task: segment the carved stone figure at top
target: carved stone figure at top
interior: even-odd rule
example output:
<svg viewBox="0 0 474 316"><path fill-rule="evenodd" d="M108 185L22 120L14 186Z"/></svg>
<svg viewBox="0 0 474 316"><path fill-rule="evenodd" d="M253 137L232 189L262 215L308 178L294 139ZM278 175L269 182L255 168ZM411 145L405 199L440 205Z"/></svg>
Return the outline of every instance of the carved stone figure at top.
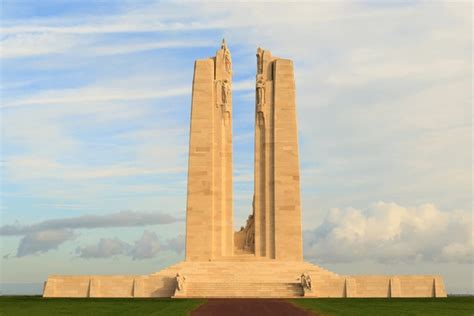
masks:
<svg viewBox="0 0 474 316"><path fill-rule="evenodd" d="M232 64L229 49L228 49L224 38L222 41L221 48L224 52L224 61L226 72L230 74L232 70Z"/></svg>
<svg viewBox="0 0 474 316"><path fill-rule="evenodd" d="M259 47L258 46L256 57L257 55L257 74L263 74L263 50Z"/></svg>

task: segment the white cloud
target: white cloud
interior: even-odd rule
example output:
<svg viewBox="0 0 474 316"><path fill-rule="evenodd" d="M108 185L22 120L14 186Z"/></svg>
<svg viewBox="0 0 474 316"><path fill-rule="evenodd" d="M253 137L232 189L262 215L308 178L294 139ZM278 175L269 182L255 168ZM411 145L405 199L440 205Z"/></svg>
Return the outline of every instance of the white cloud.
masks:
<svg viewBox="0 0 474 316"><path fill-rule="evenodd" d="M19 246L17 250L17 257L23 257L29 255L40 254L51 250L56 249L63 243L67 241L75 238L75 234L71 230L67 229L49 229L47 230L39 231L26 234L21 240Z"/></svg>
<svg viewBox="0 0 474 316"><path fill-rule="evenodd" d="M160 250L160 244L156 233L145 230L141 238L135 242L132 248L130 249L129 254L134 260L139 259L149 259L155 257Z"/></svg>
<svg viewBox="0 0 474 316"><path fill-rule="evenodd" d="M152 50L169 48L204 47L214 47L215 43L210 41L194 40L189 40L185 41L168 41L156 42L150 43L149 41L140 43L128 43L119 45L95 46L90 48L87 53L95 55L104 55L125 54L138 52Z"/></svg>
<svg viewBox="0 0 474 316"><path fill-rule="evenodd" d="M109 166L91 167L81 166L65 165L42 158L34 158L30 156L24 157L10 157L5 163L8 175L12 180L21 181L29 179L62 179L70 181L81 180L89 180L105 178L111 178L150 175L164 174L181 173L187 170L183 167L173 167L165 168L141 166L137 166L134 164L125 164Z"/></svg>
<svg viewBox="0 0 474 316"><path fill-rule="evenodd" d="M185 247L185 236L183 235L179 235L177 236L167 240L166 241L163 245L163 249L173 251L177 253L181 253L184 251Z"/></svg>
<svg viewBox="0 0 474 316"><path fill-rule="evenodd" d="M38 95L17 100L10 103L6 103L3 107L5 108L23 105L42 104L68 104L73 103L77 104L92 103L115 101L138 100L162 98L176 96L185 95L190 93L190 87L176 87L162 90L152 89L123 89L123 87L119 88L97 88L93 87L89 88L84 88L67 90L53 91L42 92Z"/></svg>
<svg viewBox="0 0 474 316"><path fill-rule="evenodd" d="M400 80L407 79L412 81L428 79L432 81L453 77L465 74L467 68L471 65L468 61L456 59L450 60L441 59L441 60L416 61L407 63L406 59L402 61L389 60L388 56L383 56L387 61L383 62L382 55L377 61L369 58L365 62L353 61L343 66L339 70L332 73L326 78L326 83L343 88L346 86L359 86L364 85L381 80Z"/></svg>
<svg viewBox="0 0 474 316"><path fill-rule="evenodd" d="M93 258L108 258L113 256L120 255L127 251L130 246L126 243L117 238L101 238L97 244L93 244L82 247L77 247L76 252L80 257L88 259Z"/></svg>
<svg viewBox="0 0 474 316"><path fill-rule="evenodd" d="M200 40L182 40L150 42L148 41L140 42L136 41L132 42L126 42L119 44L111 44L101 43L98 39L90 38L86 38L69 34L62 34L47 32L41 33L22 33L11 35L7 35L0 43L0 58L6 59L37 56L43 56L49 54L65 53L83 57L89 57L104 56L122 54L128 54L146 51L163 49L178 48L210 47L216 45L213 42Z"/></svg>
<svg viewBox="0 0 474 316"><path fill-rule="evenodd" d="M29 225L4 225L0 227L0 235L20 235L45 231L52 231L68 229L89 229L102 228L127 227L167 224L174 223L182 220L171 215L155 212L123 211L104 215L85 215L76 217L52 219Z"/></svg>
<svg viewBox="0 0 474 316"><path fill-rule="evenodd" d="M248 79L250 80L237 81L232 84L232 90L235 91L241 91L254 90L255 88L255 81L252 79Z"/></svg>
<svg viewBox="0 0 474 316"><path fill-rule="evenodd" d="M0 43L0 58L13 58L30 56L43 55L54 53L59 53L67 51L84 43L69 35L62 35L47 33L34 34L26 33L24 34L18 34L11 36L6 36Z"/></svg>
<svg viewBox="0 0 474 316"><path fill-rule="evenodd" d="M441 211L431 204L427 204L416 207L403 207L394 203L377 202L366 210L351 208L343 209L332 209L318 228L304 232L304 249L305 257L319 261L332 263L345 262L356 262L369 259L373 261L385 263L394 262L436 261L441 262L472 263L474 259L474 251L472 219L469 211L459 211L445 212Z"/></svg>
<svg viewBox="0 0 474 316"><path fill-rule="evenodd" d="M182 235L168 240L164 243L163 247L161 247L160 242L156 233L144 229L142 236L132 244L123 241L117 238L101 238L98 243L76 248L76 253L80 257L88 259L99 258L107 258L119 255L129 256L134 260L142 260L154 258L162 250L160 249L173 251L180 254L184 248L184 239Z"/></svg>
<svg viewBox="0 0 474 316"><path fill-rule="evenodd" d="M22 257L35 254L44 253L57 248L63 243L76 237L74 230L81 229L115 228L120 227L137 227L151 225L161 225L175 223L182 220L167 214L146 212L121 211L121 212L104 215L89 215L67 218L52 219L29 225L21 225L17 223L13 225L4 225L0 227L0 235L7 236L23 236L17 250L17 257ZM81 257L88 258L105 258L125 253L135 259L145 259L154 257L160 249L157 234L145 230L141 239L136 241L134 245L130 245L115 238L111 239L109 238L101 239L97 245L89 245L85 247L79 247L75 250ZM165 248L179 252L180 250L179 236L178 239L172 239L166 242Z"/></svg>
<svg viewBox="0 0 474 316"><path fill-rule="evenodd" d="M214 45L207 41L190 39L163 41L156 43L144 42L140 43L114 44L110 45L101 41L105 35L138 33L181 32L199 31L213 29L222 29L230 26L237 27L249 24L244 20L235 20L231 21L218 14L214 14L212 19L203 18L189 13L202 10L202 5L188 4L188 7L194 7L194 10L182 10L181 5L171 4L162 4L157 2L126 9L121 13L115 15L70 17L65 18L47 17L41 19L17 20L6 20L2 25L1 33L3 36L0 48L0 58L13 58L65 52L76 55L108 55L129 53L148 50L178 47L198 47Z"/></svg>
<svg viewBox="0 0 474 316"><path fill-rule="evenodd" d="M66 25L70 21L65 20L61 21L56 19L44 20L39 23L18 23L14 25L5 25L2 29L2 33L7 35L16 34L28 34L32 33L90 35L113 33L135 33L152 32L202 30L228 27L229 23L223 19L216 20L206 23L204 21L176 22L162 22L163 19L160 13L150 9L147 13L143 12L139 14L134 13L111 16L104 18L94 17L87 19L83 19L79 25ZM184 13L174 17L176 19L183 18L188 13ZM241 22L233 24L237 26L245 24Z"/></svg>
<svg viewBox="0 0 474 316"><path fill-rule="evenodd" d="M61 105L68 106L69 113L76 111L76 107L83 106L89 107L93 105L97 108L96 111L100 111L101 104L108 103L115 101L128 101L166 98L187 95L191 95L192 90L190 86L170 86L163 73L153 78L147 78L157 83L162 82L161 89L157 89L156 86L152 86L143 88L146 78L135 81L129 79L120 81L110 82L106 84L100 83L93 86L88 86L72 89L63 89L44 91L31 96L17 98L3 103L1 108L7 108L30 105ZM254 89L254 80L242 80L233 83L233 90L238 91L249 90ZM70 107L71 104L76 106Z"/></svg>

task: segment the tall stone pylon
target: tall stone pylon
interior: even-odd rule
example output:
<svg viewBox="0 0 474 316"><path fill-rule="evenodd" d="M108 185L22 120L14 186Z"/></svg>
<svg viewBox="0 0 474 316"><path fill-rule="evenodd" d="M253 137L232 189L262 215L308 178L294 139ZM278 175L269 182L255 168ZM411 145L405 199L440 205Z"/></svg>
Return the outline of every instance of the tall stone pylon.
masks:
<svg viewBox="0 0 474 316"><path fill-rule="evenodd" d="M233 255L233 195L232 172L232 64L230 52L223 39L221 47L217 52L215 57L195 61L192 95L188 173L186 231L186 261L207 261Z"/></svg>
<svg viewBox="0 0 474 316"><path fill-rule="evenodd" d="M291 60L273 57L270 51L258 48L257 53L255 130L254 177L254 219L255 235L254 248L256 257L265 257L271 259L295 261L303 260L302 251L300 184L295 88L293 64Z"/></svg>

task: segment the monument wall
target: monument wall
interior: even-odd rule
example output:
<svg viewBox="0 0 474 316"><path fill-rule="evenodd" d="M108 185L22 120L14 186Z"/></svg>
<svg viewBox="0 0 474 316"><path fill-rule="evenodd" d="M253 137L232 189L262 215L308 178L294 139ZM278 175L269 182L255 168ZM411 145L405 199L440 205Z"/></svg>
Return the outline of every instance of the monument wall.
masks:
<svg viewBox="0 0 474 316"><path fill-rule="evenodd" d="M440 276L426 275L383 275L351 276L337 275L318 266L301 261L297 262L272 260L265 261L239 262L216 261L206 262L182 262L154 274L148 275L130 275L50 276L45 284L43 297L261 297L285 298L308 297L356 298L365 297L446 297L443 280ZM306 271L311 274L313 281L312 290L308 292L303 290L297 277L301 271ZM185 292L177 293L175 276L177 271L186 276Z"/></svg>

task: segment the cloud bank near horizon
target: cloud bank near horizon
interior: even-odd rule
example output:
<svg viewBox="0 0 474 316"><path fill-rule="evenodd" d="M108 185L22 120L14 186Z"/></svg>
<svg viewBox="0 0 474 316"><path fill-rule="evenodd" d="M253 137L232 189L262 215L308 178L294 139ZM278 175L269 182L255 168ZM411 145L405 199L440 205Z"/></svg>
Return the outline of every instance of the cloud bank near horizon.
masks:
<svg viewBox="0 0 474 316"><path fill-rule="evenodd" d="M83 247L77 247L75 253L80 257L86 259L102 259L122 255L128 256L135 260L141 260L154 258L160 251L170 250L180 254L184 251L184 238L183 234L161 243L156 233L146 230L145 230L141 238L132 244L123 241L116 237L112 238L101 238L97 244L90 244Z"/></svg>
<svg viewBox="0 0 474 316"><path fill-rule="evenodd" d="M414 263L422 261L435 262L448 262L472 264L474 260L474 231L470 211L456 210L449 212L441 211L432 204L426 204L415 207L404 207L395 203L377 202L363 210L350 207L341 210L337 208L332 209L317 228L303 231L304 255L306 259L324 263L341 263L362 261L367 259L386 264L401 263ZM184 220L165 214L124 211L104 216L82 216L73 218L50 220L26 226L17 225L5 225L0 228L0 236L22 236L17 251L17 257L40 254L57 249L60 245L77 237L76 229L87 229L123 227L136 227L171 224ZM85 259L103 259L120 255L129 256L134 260L153 259L162 249L181 253L184 249L184 236L182 235L161 242L155 232L145 230L141 238L131 243L122 240L116 237L101 238L95 243L77 247L74 254Z"/></svg>
<svg viewBox="0 0 474 316"><path fill-rule="evenodd" d="M40 254L56 249L62 244L67 241L74 240L77 236L74 230L106 228L106 229L128 227L139 227L157 225L163 225L182 222L184 218L177 218L171 215L167 214L152 212L123 211L105 215L87 215L68 218L52 219L29 225L5 225L0 227L0 236L23 236L20 241L17 251L17 257ZM159 249L153 243L157 242L157 235L146 231L141 240L137 241L134 247L130 247L124 242L114 239L101 239L98 245L94 248L90 246L85 248L78 248L81 257L98 257L93 255L94 251L99 251L104 250L104 256L107 257L120 249L123 253L126 247L128 253L133 253L132 258L146 258L146 254L140 254L147 251L154 255Z"/></svg>
<svg viewBox="0 0 474 316"><path fill-rule="evenodd" d="M325 263L341 263L362 261L367 259L384 264L403 263L414 263L422 261L433 262L450 262L470 264L474 263L474 231L471 211L456 210L451 212L443 212L431 204L426 204L415 207L404 207L394 203L377 202L364 210L354 208L338 209L332 209L325 218L320 226L313 230L304 231L304 254L307 259Z"/></svg>
<svg viewBox="0 0 474 316"><path fill-rule="evenodd" d="M0 227L0 235L23 235L40 231L60 229L85 229L104 228L125 227L129 227L151 225L158 225L174 223L180 221L184 221L184 218L177 218L169 214L154 212L124 211L103 215L86 215L75 217L46 220L35 224L27 225L22 225L18 224L12 225L4 225Z"/></svg>

